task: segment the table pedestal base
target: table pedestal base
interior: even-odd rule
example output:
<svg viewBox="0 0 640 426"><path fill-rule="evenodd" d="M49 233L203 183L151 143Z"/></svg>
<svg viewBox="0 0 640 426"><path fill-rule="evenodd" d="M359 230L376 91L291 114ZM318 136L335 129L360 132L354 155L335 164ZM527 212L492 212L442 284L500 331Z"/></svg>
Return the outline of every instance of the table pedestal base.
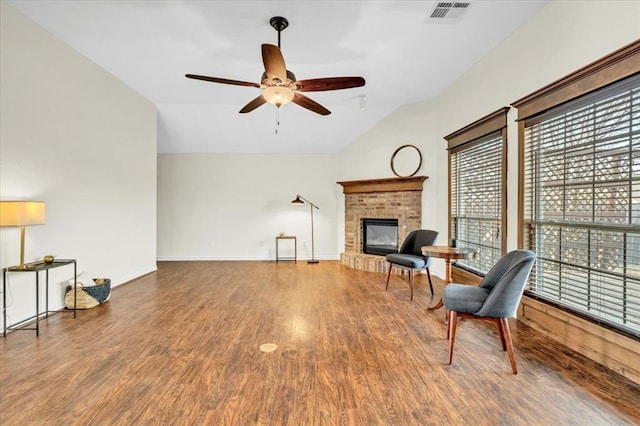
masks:
<svg viewBox="0 0 640 426"><path fill-rule="evenodd" d="M451 271L451 264L450 259L446 258L444 259L445 263L445 286L451 283L452 282ZM431 311L436 310L442 307L443 303L442 296L439 301L433 306L428 308L427 310Z"/></svg>

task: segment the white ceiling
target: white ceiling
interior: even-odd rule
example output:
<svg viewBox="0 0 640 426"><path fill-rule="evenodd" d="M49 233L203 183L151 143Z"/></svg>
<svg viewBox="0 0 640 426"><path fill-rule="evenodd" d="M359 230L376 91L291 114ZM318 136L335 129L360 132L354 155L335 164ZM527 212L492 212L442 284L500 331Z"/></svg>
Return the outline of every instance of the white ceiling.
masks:
<svg viewBox="0 0 640 426"><path fill-rule="evenodd" d="M458 19L433 20L429 17L438 1L208 1L46 0L34 1L6 0L11 5L156 104L159 112L158 129L158 152L267 153L334 153L340 151L394 110L404 105L435 97L542 7L547 0L468 0L471 4ZM276 135L276 108L268 103L248 114L238 114L239 109L260 93L257 88L225 85L188 79L183 75L192 73L259 83L263 68L260 47L262 43L277 44L277 32L268 24L272 16L285 16L290 26L282 32L281 47L287 66L300 79L341 76L362 76L367 80L364 87L335 91L306 93L333 113L322 117L292 103L279 110L280 126ZM360 110L360 97L365 97L366 109Z"/></svg>

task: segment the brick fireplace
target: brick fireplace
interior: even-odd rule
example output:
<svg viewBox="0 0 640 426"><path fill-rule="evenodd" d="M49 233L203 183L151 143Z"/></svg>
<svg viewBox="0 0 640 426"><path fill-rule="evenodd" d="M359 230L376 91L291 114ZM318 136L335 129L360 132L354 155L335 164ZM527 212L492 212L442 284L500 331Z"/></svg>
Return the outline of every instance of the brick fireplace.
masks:
<svg viewBox="0 0 640 426"><path fill-rule="evenodd" d="M401 245L408 233L413 230L421 228L422 188L427 176L414 176L415 177L349 181L337 182L342 186L345 197L345 252L340 254L340 260L342 264L352 268L375 272L386 272L387 264L384 256L364 254L362 250L363 225L363 218L398 219L398 244ZM402 272L398 268L394 268L394 272Z"/></svg>

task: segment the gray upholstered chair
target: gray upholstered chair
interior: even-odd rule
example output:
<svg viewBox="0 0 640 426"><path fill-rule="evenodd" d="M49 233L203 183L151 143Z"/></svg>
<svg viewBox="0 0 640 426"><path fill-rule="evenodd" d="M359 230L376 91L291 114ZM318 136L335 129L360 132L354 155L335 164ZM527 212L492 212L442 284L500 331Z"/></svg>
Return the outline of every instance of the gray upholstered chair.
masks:
<svg viewBox="0 0 640 426"><path fill-rule="evenodd" d="M388 269L388 273L385 290L387 290L392 269L393 266L403 269L408 270L408 275L411 292L411 300L413 300L414 282L414 272L418 270L425 269L427 273L431 294L434 295L429 268L431 260L428 256L422 255L421 246L429 246L435 244L439 232L431 230L414 230L409 233L405 239L398 253L394 253L386 255L386 261L389 262Z"/></svg>
<svg viewBox="0 0 640 426"><path fill-rule="evenodd" d="M492 267L478 286L474 286L459 284L450 284L445 287L443 294L443 303L449 314L448 336L449 340L449 364L452 364L453 350L458 317L496 321L499 329L503 349L508 351L513 373L517 374L517 370L512 341L507 318L515 317L527 280L536 258L533 252L526 250L516 250L506 254Z"/></svg>

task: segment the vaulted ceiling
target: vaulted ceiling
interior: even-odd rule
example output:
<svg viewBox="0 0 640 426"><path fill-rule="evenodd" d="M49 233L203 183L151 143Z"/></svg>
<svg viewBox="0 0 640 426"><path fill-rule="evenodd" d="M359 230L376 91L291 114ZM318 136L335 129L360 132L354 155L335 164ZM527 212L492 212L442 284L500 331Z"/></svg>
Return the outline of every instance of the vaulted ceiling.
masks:
<svg viewBox="0 0 640 426"><path fill-rule="evenodd" d="M153 102L158 108L158 152L263 153L337 153L399 107L437 96L542 7L547 0L466 0L455 3L431 1L204 1L52 0L32 1L6 0L9 4ZM264 69L261 56L261 43L277 44L277 33L268 22L273 15L288 18L289 26L281 33L281 48L287 67L300 79L341 76L362 76L367 80L364 87L306 94L333 113L322 117L292 103L278 109L267 103L246 115L237 112L261 92L258 88L226 85L187 79L184 74L191 73L259 83Z"/></svg>

